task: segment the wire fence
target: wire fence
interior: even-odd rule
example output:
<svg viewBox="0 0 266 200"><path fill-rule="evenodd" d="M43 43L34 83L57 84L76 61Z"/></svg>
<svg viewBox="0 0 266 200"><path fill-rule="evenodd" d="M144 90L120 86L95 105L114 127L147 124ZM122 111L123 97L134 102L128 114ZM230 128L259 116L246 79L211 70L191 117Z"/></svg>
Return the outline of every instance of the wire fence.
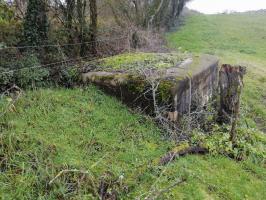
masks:
<svg viewBox="0 0 266 200"><path fill-rule="evenodd" d="M106 43L111 41L122 40L127 39L127 37L118 37L116 38L108 39L104 39L98 40L95 42L83 42L75 43L59 44L55 44L39 45L22 46L12 46L4 47L0 47L0 51L2 51L12 49L30 49L34 48L34 49L38 48L51 47L57 47L74 46L78 46L87 44L91 44L95 43L97 44L102 43Z"/></svg>
<svg viewBox="0 0 266 200"><path fill-rule="evenodd" d="M86 42L70 43L56 44L20 46L14 46L0 47L0 117L2 117L8 112L14 108L14 104L20 97L22 93L21 86L16 83L20 81L16 74L28 73L29 76L33 76L40 72L36 69L45 69L49 71L49 76L55 72L60 74L63 70L74 69L80 72L89 64L94 61L96 62L100 60L111 56L130 51L130 44L127 36L120 36L122 37L110 38L112 39L105 38L99 39L94 42ZM92 54L88 49L84 55L79 55L80 50L82 45L92 45L93 43L96 50L96 54ZM29 60L32 54L36 55L37 60ZM76 52L74 54L70 51Z"/></svg>
<svg viewBox="0 0 266 200"><path fill-rule="evenodd" d="M125 52L129 51L130 45L127 37L123 36L124 37L120 37L109 39L105 39L97 40L96 42L69 43L67 44L53 44L34 46L18 46L4 47L0 48L0 68L2 71L2 73L0 69L0 76L3 75L8 74L22 70L26 69L47 68L64 64L65 65L72 65L80 61L84 60L88 61L95 60ZM27 66L21 65L23 59L29 55L29 52L33 52L41 57L39 65ZM96 54L92 54L88 50L83 56L79 55L80 46L86 44L92 44L95 43ZM77 47L78 54L69 54L68 56L68 51L75 50L75 47ZM71 49L61 49L64 47L71 47ZM25 49L30 51L20 51ZM43 48L49 48L46 50Z"/></svg>

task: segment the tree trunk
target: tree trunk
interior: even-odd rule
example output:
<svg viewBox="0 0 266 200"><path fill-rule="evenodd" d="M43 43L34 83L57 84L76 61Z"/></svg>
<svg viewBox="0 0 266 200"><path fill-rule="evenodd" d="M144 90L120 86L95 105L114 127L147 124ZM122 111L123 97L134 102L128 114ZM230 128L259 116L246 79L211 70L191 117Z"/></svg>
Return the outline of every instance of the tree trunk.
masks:
<svg viewBox="0 0 266 200"><path fill-rule="evenodd" d="M75 1L73 0L66 0L66 9L64 13L65 13L65 19L66 23L65 25L68 36L68 43L70 44L74 43L73 26L73 21L75 5ZM72 46L69 46L68 48L68 52L70 52L70 55L73 56L74 52L75 52Z"/></svg>
<svg viewBox="0 0 266 200"><path fill-rule="evenodd" d="M180 15L185 5L185 3L189 0L178 0L178 5L176 14L176 18Z"/></svg>
<svg viewBox="0 0 266 200"><path fill-rule="evenodd" d="M91 19L90 26L90 50L92 55L97 55L97 17L98 19L97 10L97 4L96 0L90 0L90 21Z"/></svg>
<svg viewBox="0 0 266 200"><path fill-rule="evenodd" d="M243 86L243 77L246 72L246 68L245 67L237 66L232 66L227 64L223 64L219 74L220 76L219 82L220 88L220 103L219 118L219 122L224 123L232 123L232 125L230 133L230 139L234 144L236 137L236 128L239 116L240 108L240 98Z"/></svg>
<svg viewBox="0 0 266 200"><path fill-rule="evenodd" d="M133 2L135 9L135 13L136 23L137 25L141 25L142 23L142 22L139 9L139 0L134 0L131 2Z"/></svg>
<svg viewBox="0 0 266 200"><path fill-rule="evenodd" d="M172 0L171 5L172 3L171 7L172 7L171 13L170 17L171 16L169 24L173 27L175 24L176 14L178 9L178 5L179 1L175 0Z"/></svg>
<svg viewBox="0 0 266 200"><path fill-rule="evenodd" d="M154 21L154 20L156 16L160 11L163 5L164 1L165 0L160 0L160 3L159 3L157 8L155 10L153 14L149 17L148 24L148 30L150 30L153 25Z"/></svg>
<svg viewBox="0 0 266 200"><path fill-rule="evenodd" d="M86 27L85 20L85 13L86 5L86 1L81 0L77 0L77 12L78 16L79 30L79 43L81 44L80 47L80 55L82 58L85 54L86 50L86 43L84 43L85 25Z"/></svg>

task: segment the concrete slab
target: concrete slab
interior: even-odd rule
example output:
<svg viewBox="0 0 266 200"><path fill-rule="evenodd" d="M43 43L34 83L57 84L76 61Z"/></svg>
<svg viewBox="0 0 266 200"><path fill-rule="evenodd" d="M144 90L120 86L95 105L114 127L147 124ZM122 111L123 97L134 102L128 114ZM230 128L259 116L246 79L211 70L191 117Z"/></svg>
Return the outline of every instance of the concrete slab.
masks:
<svg viewBox="0 0 266 200"><path fill-rule="evenodd" d="M158 89L156 95L158 105L167 107L166 111L175 116L186 113L190 104L190 93L194 104L205 104L211 97L218 84L218 79L219 61L217 57L210 55L201 55L195 56L173 53L160 54L142 53L136 54L127 54L116 56L93 63L88 63L82 76L83 82L96 84L110 94L117 96L120 100L129 105L134 107L138 107L151 114L153 110L153 103L152 93L149 89L151 88L151 82L158 83Z"/></svg>

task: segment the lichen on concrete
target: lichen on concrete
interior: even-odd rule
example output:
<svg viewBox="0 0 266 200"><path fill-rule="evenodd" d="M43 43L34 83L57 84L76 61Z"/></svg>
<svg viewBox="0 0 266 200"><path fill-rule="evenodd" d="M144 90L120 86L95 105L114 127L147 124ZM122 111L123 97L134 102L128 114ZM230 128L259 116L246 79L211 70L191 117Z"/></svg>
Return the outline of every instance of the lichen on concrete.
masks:
<svg viewBox="0 0 266 200"><path fill-rule="evenodd" d="M171 105L170 112L184 113L188 111L189 99L190 94L189 89L190 85L192 93L200 94L203 103L207 102L217 84L218 60L216 57L208 55L193 55L174 53L128 53L103 59L97 62L96 67L81 75L84 82L90 82L100 86L113 95L117 95L121 100L134 106L145 108L150 107L147 109L152 111L153 101L151 92L146 92L151 89L151 80L159 83L156 93L156 97L159 104Z"/></svg>
<svg viewBox="0 0 266 200"><path fill-rule="evenodd" d="M175 66L179 64L188 57L188 55L179 53L126 53L124 54L123 54L107 58L105 58L99 61L99 65L100 65L102 69L107 70L130 70L141 67L142 69L147 68L153 68L158 69L169 68Z"/></svg>

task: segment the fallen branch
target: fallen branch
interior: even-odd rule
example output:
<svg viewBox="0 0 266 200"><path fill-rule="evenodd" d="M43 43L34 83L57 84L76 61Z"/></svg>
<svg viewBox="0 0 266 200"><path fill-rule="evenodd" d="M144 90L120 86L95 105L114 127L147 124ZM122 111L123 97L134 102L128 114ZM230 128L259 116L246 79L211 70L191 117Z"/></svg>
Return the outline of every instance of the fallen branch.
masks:
<svg viewBox="0 0 266 200"><path fill-rule="evenodd" d="M179 157L186 156L184 155L191 154L204 154L208 153L208 149L203 147L197 146L186 146L186 147L176 151L175 150L173 151L168 152L166 155L161 158L159 164L161 165L165 165Z"/></svg>

